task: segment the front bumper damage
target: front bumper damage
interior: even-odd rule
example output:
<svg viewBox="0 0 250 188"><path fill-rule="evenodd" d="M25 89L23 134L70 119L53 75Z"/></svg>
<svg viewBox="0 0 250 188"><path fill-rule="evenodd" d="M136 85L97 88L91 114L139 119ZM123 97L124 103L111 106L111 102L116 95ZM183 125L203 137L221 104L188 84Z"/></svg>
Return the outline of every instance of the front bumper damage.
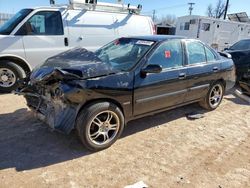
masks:
<svg viewBox="0 0 250 188"><path fill-rule="evenodd" d="M76 112L76 107L70 104L65 103L61 98L53 97L49 94L43 95L31 92L24 91L20 90L22 91L15 91L15 94L22 95L25 97L28 106L34 114L35 117L44 122L50 127L54 130L56 130L62 132L68 135L75 126Z"/></svg>
<svg viewBox="0 0 250 188"><path fill-rule="evenodd" d="M239 80L239 84L242 89L243 89L243 93L248 94L246 95L250 95L250 69L247 69L249 70L245 73L243 75L241 80Z"/></svg>
<svg viewBox="0 0 250 188"><path fill-rule="evenodd" d="M247 93L245 94L250 95L250 79L247 83L247 81L239 81L239 84L242 89L243 89L243 93Z"/></svg>

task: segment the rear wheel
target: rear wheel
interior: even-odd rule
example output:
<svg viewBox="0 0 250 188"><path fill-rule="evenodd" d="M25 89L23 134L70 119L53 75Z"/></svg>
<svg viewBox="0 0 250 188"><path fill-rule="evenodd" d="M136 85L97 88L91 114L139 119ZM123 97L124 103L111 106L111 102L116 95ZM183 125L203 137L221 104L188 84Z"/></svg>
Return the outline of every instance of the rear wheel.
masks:
<svg viewBox="0 0 250 188"><path fill-rule="evenodd" d="M210 88L206 96L200 103L200 105L204 108L208 110L213 110L217 108L220 104L223 98L224 93L225 89L225 88L222 82L218 82L214 84L210 87Z"/></svg>
<svg viewBox="0 0 250 188"><path fill-rule="evenodd" d="M98 151L110 147L120 136L124 128L124 118L123 114L119 108L115 105L111 103L107 102L102 102L100 103L95 103L86 107L79 113L76 126L79 137L83 144L86 148L93 151Z"/></svg>
<svg viewBox="0 0 250 188"><path fill-rule="evenodd" d="M0 91L3 92L10 92L16 89L17 85L17 81L22 78L23 78L23 75L21 67L11 62L1 62L0 65Z"/></svg>

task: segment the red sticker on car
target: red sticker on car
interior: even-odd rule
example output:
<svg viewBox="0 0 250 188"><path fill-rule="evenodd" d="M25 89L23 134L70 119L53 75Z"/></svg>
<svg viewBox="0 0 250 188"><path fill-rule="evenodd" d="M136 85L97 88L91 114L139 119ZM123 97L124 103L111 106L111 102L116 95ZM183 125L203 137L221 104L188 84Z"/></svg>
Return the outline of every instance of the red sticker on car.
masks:
<svg viewBox="0 0 250 188"><path fill-rule="evenodd" d="M171 52L169 51L165 51L165 58L171 58Z"/></svg>
<svg viewBox="0 0 250 188"><path fill-rule="evenodd" d="M119 45L120 43L119 39L118 41L117 39L115 42L114 40L114 45Z"/></svg>

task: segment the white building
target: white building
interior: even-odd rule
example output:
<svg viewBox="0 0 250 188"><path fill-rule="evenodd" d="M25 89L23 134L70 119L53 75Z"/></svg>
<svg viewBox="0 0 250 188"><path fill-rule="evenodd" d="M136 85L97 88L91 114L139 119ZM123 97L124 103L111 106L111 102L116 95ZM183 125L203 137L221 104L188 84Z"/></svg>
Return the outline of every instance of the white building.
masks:
<svg viewBox="0 0 250 188"><path fill-rule="evenodd" d="M1 25L13 16L12 14L2 13L0 13L0 25Z"/></svg>
<svg viewBox="0 0 250 188"><path fill-rule="evenodd" d="M176 35L186 36L186 37L198 39L208 44L214 48L219 50L223 50L225 48L230 46L236 42L242 39L250 38L250 24L248 23L238 22L205 17L193 15L189 16L179 17L177 21L176 30Z"/></svg>

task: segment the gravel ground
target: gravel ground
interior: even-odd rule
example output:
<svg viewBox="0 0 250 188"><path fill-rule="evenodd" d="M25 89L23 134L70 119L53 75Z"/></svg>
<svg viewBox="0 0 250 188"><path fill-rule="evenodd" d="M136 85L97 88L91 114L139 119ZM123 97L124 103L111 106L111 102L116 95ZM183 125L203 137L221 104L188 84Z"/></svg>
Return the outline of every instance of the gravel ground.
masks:
<svg viewBox="0 0 250 188"><path fill-rule="evenodd" d="M197 104L191 105L166 112L134 121L128 124L122 137L110 148L100 152L94 153L89 152L82 146L74 131L69 135L63 135L57 132L53 132L42 123L36 120L26 107L24 98L10 94L0 95L0 187L70 187L74 188L81 187L122 187L142 180L150 187L207 187L220 188L237 187L241 188L250 186L250 105L230 94L225 97L221 105L216 111L206 112L204 118L192 121L185 117L186 113L203 111Z"/></svg>

